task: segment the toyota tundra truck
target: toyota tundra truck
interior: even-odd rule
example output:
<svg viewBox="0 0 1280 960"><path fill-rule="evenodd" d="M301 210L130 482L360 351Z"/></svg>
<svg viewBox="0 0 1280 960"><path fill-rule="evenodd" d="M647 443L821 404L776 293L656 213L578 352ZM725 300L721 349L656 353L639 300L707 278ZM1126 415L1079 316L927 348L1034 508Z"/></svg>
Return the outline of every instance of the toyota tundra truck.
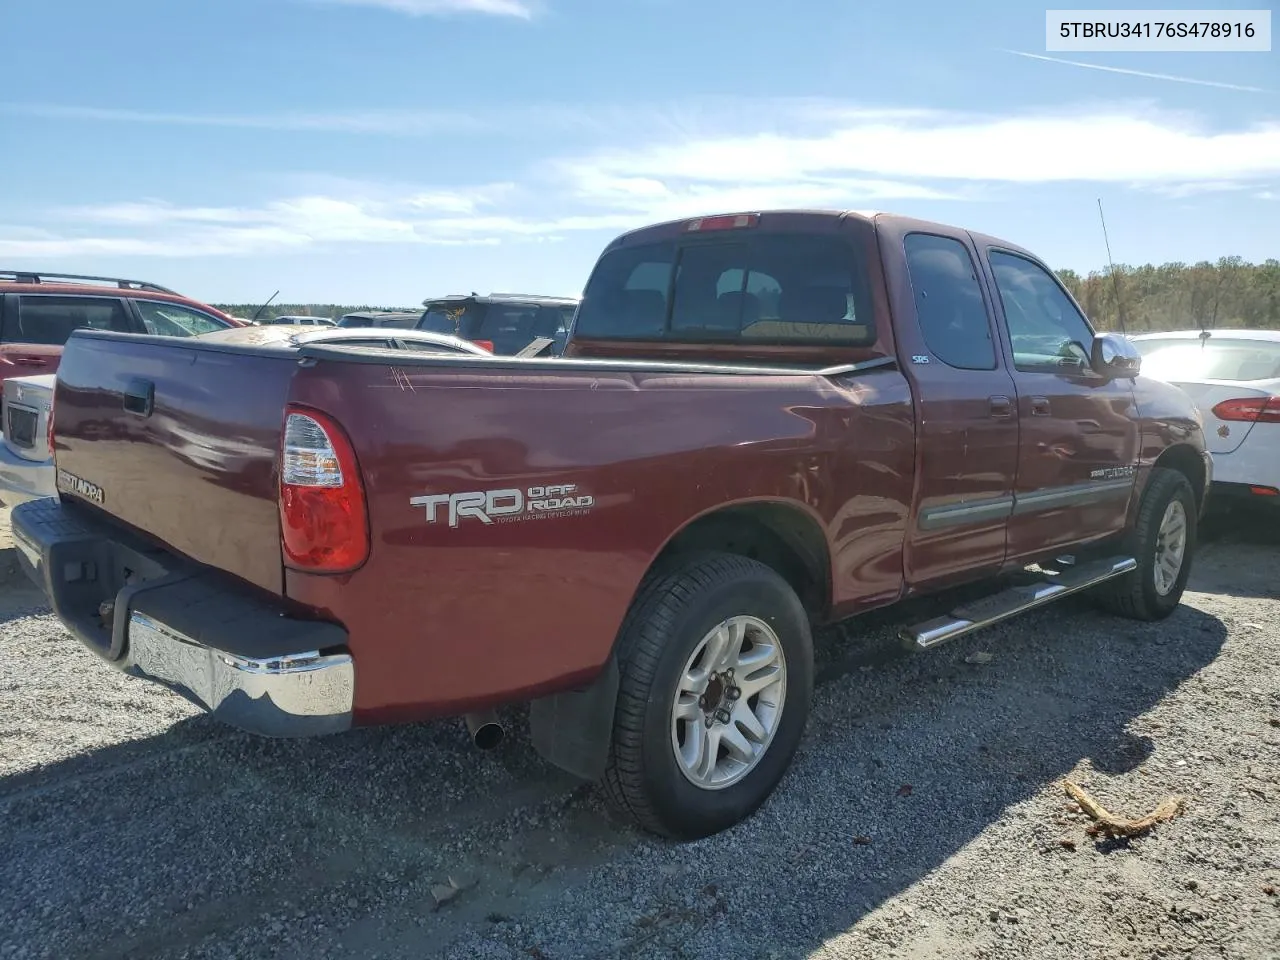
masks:
<svg viewBox="0 0 1280 960"><path fill-rule="evenodd" d="M895 215L773 210L650 225L612 240L591 270L561 358L476 356L317 341L287 348L242 329L190 340L82 329L70 336L57 375L51 432L58 494L17 506L11 520L23 563L71 634L114 667L181 693L219 719L260 736L312 736L372 725L461 716L480 747L502 738L497 709L527 704L533 747L553 764L593 782L644 829L681 840L710 835L751 815L782 779L805 729L813 685L812 634L816 627L931 593L945 614L901 627L902 643L916 652L1083 590L1120 616L1158 621L1180 604L1213 471L1194 404L1178 389L1140 376L1140 357L1126 339L1096 330L1050 269L1025 248L969 230Z"/></svg>

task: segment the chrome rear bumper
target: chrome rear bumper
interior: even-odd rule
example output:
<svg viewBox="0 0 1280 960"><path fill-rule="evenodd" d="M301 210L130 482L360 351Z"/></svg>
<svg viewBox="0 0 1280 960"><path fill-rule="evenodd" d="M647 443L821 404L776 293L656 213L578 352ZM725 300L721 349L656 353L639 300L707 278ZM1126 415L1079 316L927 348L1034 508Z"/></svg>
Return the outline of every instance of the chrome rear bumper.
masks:
<svg viewBox="0 0 1280 960"><path fill-rule="evenodd" d="M344 731L350 727L354 694L354 665L350 654L324 654L314 651L258 659L233 654L203 644L143 613L130 613L126 651L119 666L130 675L157 682L187 697L222 722L262 736L281 737L313 736Z"/></svg>
<svg viewBox="0 0 1280 960"><path fill-rule="evenodd" d="M28 576L45 591L58 618L83 645L129 675L156 682L184 696L219 720L254 734L272 737L305 737L344 731L352 725L355 687L354 661L347 651L347 633L339 624L301 617L285 601L248 590L224 574L203 568L142 542L93 514L51 497L15 506L11 515L15 546Z"/></svg>

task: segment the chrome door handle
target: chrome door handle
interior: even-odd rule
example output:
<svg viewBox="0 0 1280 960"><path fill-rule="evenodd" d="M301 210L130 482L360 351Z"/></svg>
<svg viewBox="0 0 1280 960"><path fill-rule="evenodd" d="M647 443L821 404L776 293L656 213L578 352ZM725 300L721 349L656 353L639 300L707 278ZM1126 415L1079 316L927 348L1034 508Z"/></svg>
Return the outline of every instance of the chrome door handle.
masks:
<svg viewBox="0 0 1280 960"><path fill-rule="evenodd" d="M1044 416L1046 417L1051 415L1049 400L1043 397L1031 397L1031 414L1034 416Z"/></svg>
<svg viewBox="0 0 1280 960"><path fill-rule="evenodd" d="M989 398L990 416L994 418L1008 418L1012 417L1014 408L1012 400L1008 397L1004 396L993 396Z"/></svg>

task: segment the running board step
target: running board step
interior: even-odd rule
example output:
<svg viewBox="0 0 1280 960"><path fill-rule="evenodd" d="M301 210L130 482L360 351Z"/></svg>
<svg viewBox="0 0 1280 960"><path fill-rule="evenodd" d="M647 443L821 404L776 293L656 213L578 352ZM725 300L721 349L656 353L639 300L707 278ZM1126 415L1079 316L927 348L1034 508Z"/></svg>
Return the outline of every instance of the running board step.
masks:
<svg viewBox="0 0 1280 960"><path fill-rule="evenodd" d="M1043 574L1040 582L1011 588L957 608L947 615L902 629L899 636L905 646L912 651L928 650L945 642L1125 574L1137 569L1137 561L1131 557L1113 557L1108 559L1067 566L1057 573Z"/></svg>

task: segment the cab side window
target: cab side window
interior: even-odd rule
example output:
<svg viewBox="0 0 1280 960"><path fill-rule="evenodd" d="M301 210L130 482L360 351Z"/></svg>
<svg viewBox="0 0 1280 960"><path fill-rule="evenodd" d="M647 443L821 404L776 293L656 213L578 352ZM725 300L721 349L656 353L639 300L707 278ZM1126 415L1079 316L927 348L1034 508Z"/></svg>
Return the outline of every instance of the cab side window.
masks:
<svg viewBox="0 0 1280 960"><path fill-rule="evenodd" d="M134 300L147 333L155 335L176 336L195 336L227 328L227 324L221 322L205 314L166 302Z"/></svg>
<svg viewBox="0 0 1280 960"><path fill-rule="evenodd" d="M913 232L905 237L905 254L918 319L923 337L930 351L939 359L951 367L975 370L991 370L996 368L996 355L989 319L976 269L966 246L953 238Z"/></svg>
<svg viewBox="0 0 1280 960"><path fill-rule="evenodd" d="M1001 299L1013 349L1015 369L1025 372L1063 372L1088 368L1094 335L1087 321L1057 282L1045 269L1027 258L994 249L988 257Z"/></svg>

